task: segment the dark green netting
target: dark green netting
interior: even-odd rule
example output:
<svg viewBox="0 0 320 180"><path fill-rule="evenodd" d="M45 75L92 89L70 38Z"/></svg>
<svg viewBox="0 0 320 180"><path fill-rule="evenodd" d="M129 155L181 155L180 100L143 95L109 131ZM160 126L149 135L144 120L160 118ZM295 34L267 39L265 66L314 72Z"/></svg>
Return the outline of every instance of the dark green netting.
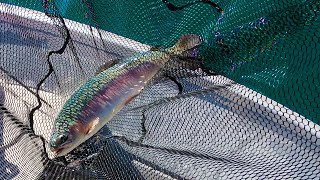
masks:
<svg viewBox="0 0 320 180"><path fill-rule="evenodd" d="M0 0L0 175L1 179L199 179L320 179L320 143L320 63L319 59L320 17L320 1L312 0L248 0L214 1L223 11L204 3L197 3L181 10L171 11L162 0L123 1L119 0L106 1L88 0L46 0L40 1ZM172 46L180 35L189 33L199 34L205 42L193 52L188 52L178 59L172 59L161 71L157 80L148 87L96 135L64 157L54 159L46 144L51 135L54 121L66 100L84 81L93 76L102 65L116 59L124 59L138 52ZM193 1L171 0L172 5L182 6ZM38 100L43 103L37 110ZM48 62L52 64L51 73Z"/></svg>

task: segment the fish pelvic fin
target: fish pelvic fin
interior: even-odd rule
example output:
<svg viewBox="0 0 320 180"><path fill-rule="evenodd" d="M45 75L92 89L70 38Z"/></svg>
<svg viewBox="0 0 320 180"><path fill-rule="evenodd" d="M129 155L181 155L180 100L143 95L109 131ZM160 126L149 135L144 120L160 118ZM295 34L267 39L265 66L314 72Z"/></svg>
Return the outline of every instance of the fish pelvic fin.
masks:
<svg viewBox="0 0 320 180"><path fill-rule="evenodd" d="M178 55L182 53L199 45L202 43L200 36L193 34L185 34L187 35L182 35L179 39L174 46L168 49L168 52L174 54L174 55Z"/></svg>

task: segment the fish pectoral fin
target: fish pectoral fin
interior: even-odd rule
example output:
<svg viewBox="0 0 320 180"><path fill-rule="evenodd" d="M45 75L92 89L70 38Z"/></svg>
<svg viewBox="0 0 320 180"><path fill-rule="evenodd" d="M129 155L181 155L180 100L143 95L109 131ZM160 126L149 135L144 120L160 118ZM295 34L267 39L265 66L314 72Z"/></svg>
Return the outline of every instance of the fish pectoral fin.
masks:
<svg viewBox="0 0 320 180"><path fill-rule="evenodd" d="M95 128L99 123L100 120L99 117L97 117L91 121L88 125L86 130L86 134L90 134Z"/></svg>
<svg viewBox="0 0 320 180"><path fill-rule="evenodd" d="M112 60L111 60L107 62L102 65L96 70L95 75L96 75L104 71L117 64L122 60L120 59L114 59Z"/></svg>

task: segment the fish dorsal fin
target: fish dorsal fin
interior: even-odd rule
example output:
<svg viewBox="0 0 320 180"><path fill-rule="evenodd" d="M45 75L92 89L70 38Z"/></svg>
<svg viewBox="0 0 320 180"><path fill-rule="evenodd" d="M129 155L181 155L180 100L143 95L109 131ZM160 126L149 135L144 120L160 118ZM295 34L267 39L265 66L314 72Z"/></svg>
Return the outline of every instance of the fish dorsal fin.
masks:
<svg viewBox="0 0 320 180"><path fill-rule="evenodd" d="M161 46L157 45L158 46L152 46L150 49L150 51L160 51L165 49Z"/></svg>
<svg viewBox="0 0 320 180"><path fill-rule="evenodd" d="M100 66L96 71L95 74L96 75L112 67L117 64L122 60L120 59L113 59L109 61Z"/></svg>

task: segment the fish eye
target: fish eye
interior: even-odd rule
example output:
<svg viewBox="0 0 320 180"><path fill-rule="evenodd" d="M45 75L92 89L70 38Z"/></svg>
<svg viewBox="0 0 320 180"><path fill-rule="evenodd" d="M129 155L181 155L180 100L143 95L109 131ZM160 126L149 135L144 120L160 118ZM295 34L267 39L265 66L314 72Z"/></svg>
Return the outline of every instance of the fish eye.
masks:
<svg viewBox="0 0 320 180"><path fill-rule="evenodd" d="M68 140L68 136L64 134L63 134L59 136L58 137L56 141L57 146L58 145L62 145L63 144Z"/></svg>

